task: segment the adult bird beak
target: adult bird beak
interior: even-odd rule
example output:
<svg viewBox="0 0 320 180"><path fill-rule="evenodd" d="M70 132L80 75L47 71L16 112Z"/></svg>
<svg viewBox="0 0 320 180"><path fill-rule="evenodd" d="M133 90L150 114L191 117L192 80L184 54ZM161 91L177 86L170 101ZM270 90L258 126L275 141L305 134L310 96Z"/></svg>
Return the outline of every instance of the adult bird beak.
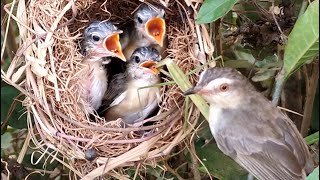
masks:
<svg viewBox="0 0 320 180"><path fill-rule="evenodd" d="M199 86L195 86L189 89L183 93L186 97L188 95L197 94L199 91L200 93L201 88Z"/></svg>
<svg viewBox="0 0 320 180"><path fill-rule="evenodd" d="M119 39L120 39L119 34L119 32L116 32L106 37L103 42L103 46L108 52L116 57L117 57L125 62L126 62L126 59L122 51L122 48Z"/></svg>
<svg viewBox="0 0 320 180"><path fill-rule="evenodd" d="M146 68L152 71L153 74L158 74L159 72L159 70L154 66L158 63L152 60L149 60L144 62L139 65L140 68Z"/></svg>
<svg viewBox="0 0 320 180"><path fill-rule="evenodd" d="M163 42L165 34L166 29L165 20L163 18L155 17L156 18L149 19L146 24L145 26L145 30L146 30L148 36L154 39L160 46L161 47L163 46Z"/></svg>

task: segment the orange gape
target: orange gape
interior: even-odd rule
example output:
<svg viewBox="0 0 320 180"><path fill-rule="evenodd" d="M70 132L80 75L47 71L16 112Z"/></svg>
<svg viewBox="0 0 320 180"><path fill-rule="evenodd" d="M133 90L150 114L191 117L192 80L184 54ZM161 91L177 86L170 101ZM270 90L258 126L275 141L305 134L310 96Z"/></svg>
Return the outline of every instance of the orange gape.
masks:
<svg viewBox="0 0 320 180"><path fill-rule="evenodd" d="M146 68L152 71L153 74L158 74L159 72L159 70L154 66L158 63L152 60L148 60L150 61L143 62L142 65L141 63L139 67L144 68Z"/></svg>
<svg viewBox="0 0 320 180"><path fill-rule="evenodd" d="M163 18L156 17L149 20L146 24L146 31L147 33L150 37L155 39L156 41L160 46L161 48L163 45L163 40L165 36L166 27L165 22Z"/></svg>
<svg viewBox="0 0 320 180"><path fill-rule="evenodd" d="M121 45L119 41L119 34L114 34L110 36L106 38L105 38L104 42L104 46L108 51L113 53L119 58L124 61L126 61L126 60L123 54Z"/></svg>

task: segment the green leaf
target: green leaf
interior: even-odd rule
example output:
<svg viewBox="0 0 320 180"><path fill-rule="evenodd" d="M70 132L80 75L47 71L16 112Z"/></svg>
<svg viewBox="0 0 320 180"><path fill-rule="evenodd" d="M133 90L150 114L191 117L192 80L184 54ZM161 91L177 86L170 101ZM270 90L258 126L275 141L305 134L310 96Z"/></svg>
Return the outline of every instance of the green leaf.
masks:
<svg viewBox="0 0 320 180"><path fill-rule="evenodd" d="M205 0L203 4L200 9L196 19L196 22L200 24L207 23L209 23L215 21L228 13L232 8L239 0Z"/></svg>
<svg viewBox="0 0 320 180"><path fill-rule="evenodd" d="M271 68L276 67L281 68L282 64L281 60L280 62L278 56L275 54L273 54L273 55L265 57L262 61L258 61L254 64L258 67L261 68Z"/></svg>
<svg viewBox="0 0 320 180"><path fill-rule="evenodd" d="M287 79L291 74L302 66L306 63L310 62L313 58L319 54L319 0L314 0L309 6L306 11L297 21L293 29L288 38L288 42L285 48L284 59L285 79Z"/></svg>
<svg viewBox="0 0 320 180"><path fill-rule="evenodd" d="M258 72L251 78L253 82L265 81L271 78L272 76L273 78L276 72L275 70L266 70L268 71L264 71Z"/></svg>
<svg viewBox="0 0 320 180"><path fill-rule="evenodd" d="M253 56L251 51L247 49L245 49L242 45L238 44L235 47L235 49L234 53L238 61L239 60L245 60L249 63L253 65L254 64L256 63L256 60L254 56Z"/></svg>
<svg viewBox="0 0 320 180"><path fill-rule="evenodd" d="M159 167L162 167L160 166L155 166L157 167L151 166L146 166L145 171L148 175L152 175L157 178L153 178L156 180L173 180L172 174L168 173L164 173L164 169ZM133 175L129 176L133 179L134 175L136 171L136 170L133 166L131 169L132 173L131 174ZM136 178L137 180L141 178ZM139 177L138 175L137 177Z"/></svg>
<svg viewBox="0 0 320 180"><path fill-rule="evenodd" d="M319 131L315 133L304 138L307 144L309 145L314 144L314 143L319 141Z"/></svg>
<svg viewBox="0 0 320 180"><path fill-rule="evenodd" d="M12 145L11 140L12 142L12 137L11 133L3 133L5 134L1 135L1 147L2 149L6 149L10 147Z"/></svg>
<svg viewBox="0 0 320 180"><path fill-rule="evenodd" d="M7 71L8 67L10 66L10 62L11 62L9 58L5 58L3 61L3 64L1 64L1 69L4 69L2 70Z"/></svg>
<svg viewBox="0 0 320 180"><path fill-rule="evenodd" d="M14 98L18 96L19 95L19 91L13 87L11 86L7 86L5 87L1 87L1 118L2 122L7 115L7 113L11 105L14 100Z"/></svg>
<svg viewBox="0 0 320 180"><path fill-rule="evenodd" d="M251 66L253 65L246 60L229 60L224 62L224 67L239 68L248 68L253 67Z"/></svg>
<svg viewBox="0 0 320 180"><path fill-rule="evenodd" d="M251 78L253 82L265 81L274 77L276 73L276 71L282 67L282 63L283 62L279 61L277 54L273 54L273 55L265 57L263 60L259 61L256 62L255 65L256 66L258 70L252 78Z"/></svg>
<svg viewBox="0 0 320 180"><path fill-rule="evenodd" d="M198 156L210 173L213 176L219 179L245 180L247 179L247 176L248 172L242 168L233 160L229 157L223 154L219 149L216 144L212 143L210 143L202 147L205 144L201 141L199 141L195 143L196 151ZM202 166L198 168L201 172L206 173L206 169Z"/></svg>
<svg viewBox="0 0 320 180"><path fill-rule="evenodd" d="M20 92L15 88L11 86L4 86L6 87L1 87L1 122L2 122L8 118L9 118L8 123L11 127L19 129L25 128L27 127L27 123L26 116L27 115L23 114L23 108L21 102L15 102L17 103L10 117L7 117L11 106L14 102L16 97L18 96Z"/></svg>
<svg viewBox="0 0 320 180"><path fill-rule="evenodd" d="M171 59L166 59L165 62L167 63L165 63L171 76L173 79L177 84L182 91L185 91L192 87L192 86L186 75L183 72ZM205 118L208 120L209 116L209 107L208 105L202 97L198 95L191 95L189 96L193 102L197 107Z"/></svg>
<svg viewBox="0 0 320 180"><path fill-rule="evenodd" d="M307 180L319 180L319 166L315 169L314 170L307 178Z"/></svg>

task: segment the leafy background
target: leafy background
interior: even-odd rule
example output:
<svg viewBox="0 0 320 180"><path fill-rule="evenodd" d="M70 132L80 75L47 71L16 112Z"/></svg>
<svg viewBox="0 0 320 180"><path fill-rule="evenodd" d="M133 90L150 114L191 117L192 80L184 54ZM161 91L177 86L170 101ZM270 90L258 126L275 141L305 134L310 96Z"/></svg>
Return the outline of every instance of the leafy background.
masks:
<svg viewBox="0 0 320 180"><path fill-rule="evenodd" d="M318 165L319 159L319 89L318 85L319 73L319 0L314 1L310 4L304 0L262 1L230 0L205 0L201 7L196 19L198 24L202 24L213 31L212 37L215 50L210 62L215 61L218 66L225 66L237 68L250 79L257 89L266 95L275 104L303 115L286 112L300 130L311 150L314 160ZM187 98L186 102L193 101L203 114L200 118L202 123L196 136L190 137L190 141L186 144L190 149L182 145L176 148L175 154L171 158L160 163L156 168L152 167L141 170L142 175L136 179L211 179L247 179L247 172L219 150L215 144L205 119L208 115L208 105L200 98L191 96L191 99ZM1 81L1 162L2 170L6 167L10 170L12 178L21 179L32 173L29 177L45 179L51 178L68 179L68 170L59 163L48 158L46 164L43 160L38 163L34 163L34 159L41 156L29 147L26 154L22 160L17 159L25 141L27 130L27 119L21 101L25 98L17 89ZM6 50L1 55L1 69L6 71L17 50L16 38L19 36L16 24L12 21L6 33L7 16L1 12L1 49ZM171 61L167 61L166 65L173 80L184 90L191 86L186 75ZM319 179L319 167L317 167L307 179ZM135 169L129 168L125 170L132 178L135 173ZM10 4L11 0L1 1L1 10L6 3ZM6 34L7 40L4 47L3 41Z"/></svg>

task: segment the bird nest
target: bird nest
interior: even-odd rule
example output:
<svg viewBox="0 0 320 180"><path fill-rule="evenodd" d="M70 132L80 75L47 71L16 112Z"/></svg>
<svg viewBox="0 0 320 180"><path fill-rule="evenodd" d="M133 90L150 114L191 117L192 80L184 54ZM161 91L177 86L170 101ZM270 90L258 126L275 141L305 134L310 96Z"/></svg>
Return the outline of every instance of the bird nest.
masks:
<svg viewBox="0 0 320 180"><path fill-rule="evenodd" d="M101 176L119 176L112 170L123 167L133 166L139 163L143 165L152 165L166 156L194 130L200 113L196 108L191 108L187 117L182 116L185 104L184 97L176 84L168 83L161 86L161 101L158 112L152 117L145 120L148 125L122 128L118 120L107 122L99 116L89 117L82 111L79 82L82 70L86 67L82 64L83 56L80 52L80 43L84 29L94 20L111 20L120 28L126 22L132 20L132 14L142 2L129 0L109 0L105 1L91 0L80 0L76 1L62 0L30 1L21 0L16 4L6 5L6 10L18 25L21 45L7 72L3 73L4 80L18 89L26 96L23 103L27 110L29 135L40 152L49 154L69 168L72 176L87 179L91 179ZM167 32L169 43L167 50L168 56L185 72L189 72L199 65L199 59L205 59L206 55L204 48L208 33L204 27L196 24L194 19L200 4L185 0L158 1L154 0L143 3L157 4L165 7L166 14ZM199 74L196 73L188 77L193 84ZM17 6L17 14L13 15L9 12L12 6ZM172 81L171 77L162 76L163 83Z"/></svg>

